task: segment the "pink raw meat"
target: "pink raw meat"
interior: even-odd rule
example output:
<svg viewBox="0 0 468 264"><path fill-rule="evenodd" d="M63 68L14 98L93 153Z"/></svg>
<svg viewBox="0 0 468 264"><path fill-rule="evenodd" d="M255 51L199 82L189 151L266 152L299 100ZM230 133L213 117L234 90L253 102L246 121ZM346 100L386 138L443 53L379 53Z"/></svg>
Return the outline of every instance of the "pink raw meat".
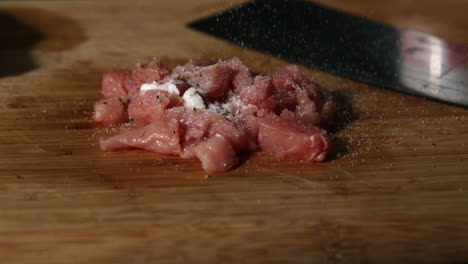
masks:
<svg viewBox="0 0 468 264"><path fill-rule="evenodd" d="M310 128L293 121L276 117L263 117L258 119L259 125L259 131L258 138L261 149L265 151L270 152L280 157L290 158L295 160L312 161L323 161L328 151L330 141L325 131L318 128Z"/></svg>
<svg viewBox="0 0 468 264"><path fill-rule="evenodd" d="M234 148L238 153L254 149L256 145L248 133L247 129L241 125L236 125L220 115L210 111L204 110L197 110L187 109L183 107L177 107L166 110L167 118L171 120L179 120L182 128L186 132L182 140L185 149L184 152L184 157L189 158L193 157L193 148L202 140L207 137L211 137L217 134L222 135Z"/></svg>
<svg viewBox="0 0 468 264"><path fill-rule="evenodd" d="M124 104L120 98L113 97L115 98L104 99L97 102L94 106L94 110L93 119L97 122L101 124L106 127L112 127L128 121L128 114Z"/></svg>
<svg viewBox="0 0 468 264"><path fill-rule="evenodd" d="M243 88L253 84L253 79L252 74L248 68L244 65L240 59L236 58L232 58L232 59L219 62L225 65L233 70L234 74L232 81L232 84L237 92Z"/></svg>
<svg viewBox="0 0 468 264"><path fill-rule="evenodd" d="M317 84L308 79L296 65L288 65L278 72L273 77L273 83L281 95L277 95L276 97L281 103L282 107L286 108L295 112L295 117L303 119L304 122L316 124L321 123L326 123L330 121L334 118L336 106L331 97L331 95ZM318 115L312 114L312 112L318 113ZM291 109L291 108L296 107L298 108Z"/></svg>
<svg viewBox="0 0 468 264"><path fill-rule="evenodd" d="M150 90L142 94L138 94L134 96L130 103L128 107L128 112L130 117L135 123L139 127L149 124L155 120L158 120L164 113L167 108L171 108L175 106L179 106L183 104L181 99L178 95L159 90Z"/></svg>
<svg viewBox="0 0 468 264"><path fill-rule="evenodd" d="M145 83L151 83L156 81L160 81L170 74L172 72L168 68L163 65L160 60L154 59L148 63L141 65L137 65L136 69L132 71L131 81L131 85L127 89L128 95L131 99L137 94L140 89L141 85Z"/></svg>
<svg viewBox="0 0 468 264"><path fill-rule="evenodd" d="M223 172L228 170L232 168L237 162L236 152L231 145L222 135L216 134L215 136L211 137L206 140L199 143L195 148L195 155L202 163L204 170L208 173Z"/></svg>
<svg viewBox="0 0 468 264"><path fill-rule="evenodd" d="M276 104L273 98L271 98L274 88L273 84L270 77L264 76L256 76L254 79L253 84L246 86L239 91L239 97L244 105L249 105L249 104L257 106L259 109L263 109L271 111L275 110Z"/></svg>
<svg viewBox="0 0 468 264"><path fill-rule="evenodd" d="M133 71L132 76L133 81L139 86L144 83L150 83L156 81L160 81L172 72L160 62L162 61L155 59L150 62L146 64L140 65Z"/></svg>
<svg viewBox="0 0 468 264"><path fill-rule="evenodd" d="M144 149L162 154L179 155L181 154L180 136L180 128L178 122L174 120L169 121L165 120L160 122L154 122L144 127L133 130L127 131L113 137L100 141L101 149L107 151L113 151L125 149L138 148Z"/></svg>
<svg viewBox="0 0 468 264"><path fill-rule="evenodd" d="M157 59L132 71L117 70L106 73L103 77L102 95L112 98L96 103L94 119L108 126L114 126L127 121L129 116L138 128L101 141L101 149L108 151L133 148L140 148L163 154L179 155L183 158L198 158L202 163L203 168L209 173L226 171L234 167L237 161L236 155L243 152L261 150L272 153L279 157L308 161L323 161L330 148L330 138L324 130L316 126L325 125L334 118L336 107L330 94L305 76L296 65L287 66L273 76L254 75L238 58L214 61L201 57L191 60L186 64L175 68L172 72ZM174 93L159 87L152 90L140 91L141 84L153 83L157 86L170 82L178 88ZM186 99L185 93L190 88L192 92ZM128 105L115 97L125 98ZM189 101L191 106L195 101L197 106L186 107Z"/></svg>
<svg viewBox="0 0 468 264"><path fill-rule="evenodd" d="M203 66L196 66L192 64L187 64L183 66L176 67L173 72L173 78L178 78L185 79L191 85L200 89L200 92L204 94L208 99L213 100L217 100L221 98L226 94L230 87L233 75L233 70L225 65L218 63L213 65Z"/></svg>
<svg viewBox="0 0 468 264"><path fill-rule="evenodd" d="M125 97L131 84L131 70L114 70L103 74L102 82L102 88L101 92L105 98L115 97Z"/></svg>

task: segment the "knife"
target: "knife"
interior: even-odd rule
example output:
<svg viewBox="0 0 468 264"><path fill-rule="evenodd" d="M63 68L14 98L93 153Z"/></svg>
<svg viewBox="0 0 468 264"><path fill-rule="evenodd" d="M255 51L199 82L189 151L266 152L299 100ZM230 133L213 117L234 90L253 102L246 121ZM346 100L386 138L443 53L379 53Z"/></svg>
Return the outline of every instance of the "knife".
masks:
<svg viewBox="0 0 468 264"><path fill-rule="evenodd" d="M468 107L468 46L452 42L427 34L407 29L401 29L316 4L308 1L298 0L255 0L193 22L188 25L192 29L286 60L313 68L349 79L461 106Z"/></svg>

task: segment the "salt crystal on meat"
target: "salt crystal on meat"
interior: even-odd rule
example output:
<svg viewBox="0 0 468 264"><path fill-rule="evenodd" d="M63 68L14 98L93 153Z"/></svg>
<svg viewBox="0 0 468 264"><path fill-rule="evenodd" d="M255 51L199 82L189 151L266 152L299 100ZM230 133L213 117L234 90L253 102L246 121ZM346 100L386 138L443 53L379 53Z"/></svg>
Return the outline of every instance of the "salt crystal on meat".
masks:
<svg viewBox="0 0 468 264"><path fill-rule="evenodd" d="M174 93L178 95L180 94L180 93L177 87L173 81L167 81L169 82L159 83L155 82L149 83L145 83L140 86L140 94L150 90L158 90L165 91L169 93Z"/></svg>

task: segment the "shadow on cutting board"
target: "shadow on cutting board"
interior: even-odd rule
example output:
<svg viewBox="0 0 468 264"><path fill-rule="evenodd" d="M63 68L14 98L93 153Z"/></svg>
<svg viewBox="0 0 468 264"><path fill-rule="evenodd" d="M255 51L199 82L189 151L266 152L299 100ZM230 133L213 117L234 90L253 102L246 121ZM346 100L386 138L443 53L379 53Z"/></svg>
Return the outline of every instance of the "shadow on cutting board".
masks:
<svg viewBox="0 0 468 264"><path fill-rule="evenodd" d="M349 97L342 93L337 91L333 91L332 94L337 106L337 113L333 121L327 130L331 135L333 135L346 128L350 124L358 119L358 116L354 113L351 102ZM337 159L342 156L346 155L352 152L353 148L350 142L346 139L334 136L332 139L332 148L330 152L327 157L327 161L332 161Z"/></svg>
<svg viewBox="0 0 468 264"><path fill-rule="evenodd" d="M13 16L2 11L0 11L0 31L2 35L2 39L0 42L0 78L24 73L32 70L37 67L30 53L31 48L45 37L41 32L19 20Z"/></svg>
<svg viewBox="0 0 468 264"><path fill-rule="evenodd" d="M0 78L25 73L40 67L31 54L32 49L45 52L60 52L72 49L88 39L84 29L75 21L59 13L37 8L25 7L9 7L4 9L0 10L0 32L1 36L0 47Z"/></svg>

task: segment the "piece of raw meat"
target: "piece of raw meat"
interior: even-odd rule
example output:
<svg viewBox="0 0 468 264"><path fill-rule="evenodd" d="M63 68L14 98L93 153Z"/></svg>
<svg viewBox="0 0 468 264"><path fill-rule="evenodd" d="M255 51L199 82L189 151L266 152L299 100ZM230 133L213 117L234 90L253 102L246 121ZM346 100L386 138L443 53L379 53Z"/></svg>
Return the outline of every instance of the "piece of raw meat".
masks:
<svg viewBox="0 0 468 264"><path fill-rule="evenodd" d="M112 98L104 99L97 102L94 106L94 110L93 119L97 122L101 123L104 127L112 127L128 121L128 114L125 105L120 98L114 97Z"/></svg>

